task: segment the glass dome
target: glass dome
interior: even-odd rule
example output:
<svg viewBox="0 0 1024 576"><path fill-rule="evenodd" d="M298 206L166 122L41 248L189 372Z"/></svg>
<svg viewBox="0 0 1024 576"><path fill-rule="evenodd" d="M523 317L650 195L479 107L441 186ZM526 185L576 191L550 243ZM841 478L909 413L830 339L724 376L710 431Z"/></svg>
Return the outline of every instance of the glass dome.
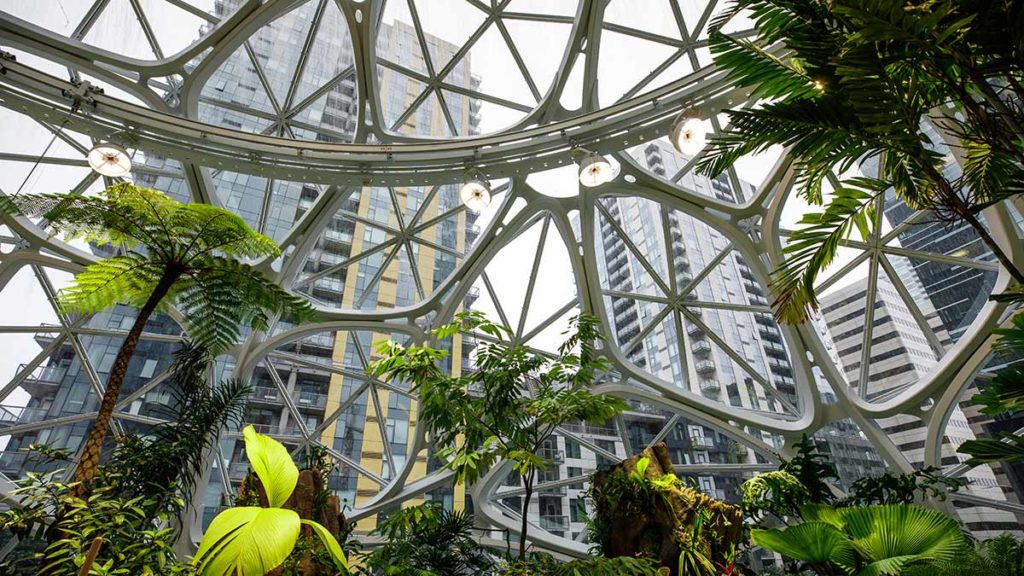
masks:
<svg viewBox="0 0 1024 576"><path fill-rule="evenodd" d="M512 339L542 353L554 352L570 317L582 310L600 317L607 341L601 352L613 364L594 389L628 399L633 408L605 426L574 424L559 428L550 447L557 463L541 478L531 539L541 549L577 556L586 552L586 489L594 469L664 440L679 473L716 498L738 501L741 481L774 466L805 433L840 463L840 490L861 476L932 466L969 481L955 507L970 529L984 536L1018 525L1023 472L1006 465L966 467L955 447L1001 428L966 402L977 379L991 377L992 330L1005 320L1006 307L987 299L1010 283L984 244L966 227L949 226L888 196L878 200L878 234L843 242L838 262L819 280L820 314L801 325L778 325L772 315L769 280L804 206L793 193L793 164L781 148L744 158L719 178L706 178L669 141L678 113L700 104L711 136L725 128L725 108L754 105L713 66L706 27L725 4L711 0L502 0L303 0L284 2L229 0L64 0L41 9L37 0L0 0L0 190L5 194L58 191L91 194L116 181L91 171L86 156L97 142L116 143L133 159L129 179L179 199L227 207L282 246L283 257L259 263L282 287L309 300L318 312L317 322L253 333L218 364L222 373L252 380L254 391L245 420L291 447L322 445L336 465L329 481L363 531L389 510L428 498L473 511L482 527L517 534L520 487L501 466L475 486L458 486L438 463L417 420L417 394L405 384L370 379L364 371L381 339L425 342L430 330L464 309L478 310L511 329ZM124 307L90 317L66 316L53 305L56 292L75 272L102 255L96 248L52 238L44 222L4 216L0 232L0 492L31 469L22 449L36 442L77 451L96 411L99 390L135 311ZM182 336L173 311L148 325L115 417L120 426L134 430L158 421L170 351ZM239 431L224 435L210 463L206 523L245 474ZM579 185L578 150L602 154L612 166L611 180L593 187ZM983 215L994 236L1019 241L1018 212L1000 204ZM477 212L460 201L460 187L471 169L490 184L490 203ZM465 332L445 369L457 374L473 368L473 345L488 335ZM740 15L727 30L742 36L751 23Z"/></svg>

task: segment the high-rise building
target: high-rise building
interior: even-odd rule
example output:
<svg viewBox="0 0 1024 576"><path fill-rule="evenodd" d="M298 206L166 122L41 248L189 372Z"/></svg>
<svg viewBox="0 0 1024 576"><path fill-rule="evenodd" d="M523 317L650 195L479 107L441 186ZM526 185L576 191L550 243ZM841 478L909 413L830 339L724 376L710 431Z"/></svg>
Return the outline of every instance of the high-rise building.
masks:
<svg viewBox="0 0 1024 576"><path fill-rule="evenodd" d="M828 327L842 370L851 386L862 387L861 396L868 401L880 401L896 395L922 378L937 364L938 358L910 311L886 276L880 275L876 289L871 337L867 356L866 381L861 383L866 315L867 291L866 283L856 282L835 290L821 298L821 314ZM914 416L901 414L881 419L877 423L911 463L920 466L924 461L926 424ZM956 510L968 528L980 537L991 537L1008 530L1018 530L1019 526L1012 513L968 505ZM943 466L961 463L956 447L975 436L962 410L958 407L951 413L941 448ZM967 483L963 490L970 494L997 500L1006 500L991 468L985 464L971 469L964 477ZM922 310L937 334L942 335L941 322L933 310Z"/></svg>

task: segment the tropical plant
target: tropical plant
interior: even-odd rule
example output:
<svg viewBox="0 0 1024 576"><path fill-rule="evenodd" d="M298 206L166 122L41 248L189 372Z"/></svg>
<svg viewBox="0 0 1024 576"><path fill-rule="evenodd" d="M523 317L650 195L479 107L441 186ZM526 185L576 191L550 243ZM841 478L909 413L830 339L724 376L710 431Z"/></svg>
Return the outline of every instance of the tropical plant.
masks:
<svg viewBox="0 0 1024 576"><path fill-rule="evenodd" d="M148 428L144 436L130 434L121 439L105 467L118 473L117 491L122 498L139 496L157 499L180 498L189 503L196 481L204 472L205 456L219 438L220 432L230 424L237 425L243 416L251 386L241 380L229 379L214 385L209 384L208 373L213 360L206 348L187 341L176 352L167 386L172 400L160 416L166 420Z"/></svg>
<svg viewBox="0 0 1024 576"><path fill-rule="evenodd" d="M72 495L73 486L59 481L65 470L56 470L41 474L32 472L13 494L21 499L22 506L0 513L0 531L16 536L30 547L31 551L0 566L0 574L45 574L53 576L102 575L141 576L182 576L192 573L191 566L177 562L173 549L177 533L167 523L185 504L179 499L167 499L150 496L124 497L119 492L120 476L101 467L95 479L93 488L86 499ZM61 538L42 545L44 533L53 519L53 511L60 509L64 512L56 522ZM99 547L90 568L80 572L90 549L95 543Z"/></svg>
<svg viewBox="0 0 1024 576"><path fill-rule="evenodd" d="M269 506L243 506L231 508L221 512L212 520L201 541L193 563L200 576L262 576L283 563L293 551L299 538L301 525L309 526L321 541L337 568L343 572L347 572L347 561L337 540L324 526L312 520L300 518L297 512L282 507L291 496L298 481L299 471L285 447L274 439L260 434L250 425L243 430L246 455L265 492Z"/></svg>
<svg viewBox="0 0 1024 576"><path fill-rule="evenodd" d="M405 346L392 341L381 342L377 349L382 357L367 368L374 377L410 382L420 397L420 420L429 432L437 449L437 457L454 471L458 482L474 482L499 461L510 461L526 489L522 500L519 557L525 559L528 533L528 511L537 474L552 462L539 452L558 426L571 421L605 422L629 406L619 398L592 394L587 390L598 372L607 368L607 361L597 355L594 343L601 339L598 319L582 314L571 320L570 334L558 351L558 358L551 360L519 344L507 344L512 335L506 327L491 322L480 312L458 313L456 321L434 330L431 336L440 342L463 330L478 330L496 341L479 343L476 350L476 370L460 377L446 375L439 364L448 352L426 346Z"/></svg>
<svg viewBox="0 0 1024 576"><path fill-rule="evenodd" d="M381 522L373 533L384 539L384 544L363 559L364 572L376 575L415 576L472 576L488 573L494 565L492 557L482 549L473 534L473 516L465 512L446 510L439 502L426 503L394 512Z"/></svg>
<svg viewBox="0 0 1024 576"><path fill-rule="evenodd" d="M741 484L742 504L745 512L756 526L761 526L772 517L785 524L791 520L799 518L800 507L810 502L810 496L808 490L795 476L783 470L776 470L759 474Z"/></svg>
<svg viewBox="0 0 1024 576"><path fill-rule="evenodd" d="M641 558L619 557L615 558L595 557L579 559L564 563L558 562L548 554L533 554L529 560L513 563L498 572L498 576L667 576L668 568L659 569L653 560Z"/></svg>
<svg viewBox="0 0 1024 576"><path fill-rule="evenodd" d="M850 486L849 495L837 505L846 507L879 504L909 504L929 498L945 500L947 493L956 491L965 484L961 479L945 477L937 467L926 467L907 474L895 474L887 472L878 476L860 478Z"/></svg>
<svg viewBox="0 0 1024 576"><path fill-rule="evenodd" d="M838 470L827 454L819 451L815 441L804 434L799 442L793 445L794 455L790 460L782 459L779 470L790 474L803 486L807 493L807 503L818 504L830 504L836 499L829 481L838 480Z"/></svg>
<svg viewBox="0 0 1024 576"><path fill-rule="evenodd" d="M802 513L805 523L783 529L753 529L750 537L756 545L802 562L821 576L837 576L851 574L861 576L902 575L907 568L916 565L931 565L954 560L969 549L958 522L940 512L912 505L900 504L836 509L821 505L804 507Z"/></svg>
<svg viewBox="0 0 1024 576"><path fill-rule="evenodd" d="M826 204L823 211L806 214L784 249L785 260L775 272L772 287L776 317L783 322L801 322L817 304L813 286L819 273L833 261L841 244L855 229L865 238L880 225L880 202L888 192L910 207L930 211L941 220L968 224L1017 283L1024 285L1024 275L990 234L979 217L981 210L1024 191L1024 136L1022 116L1024 60L1020 59L1021 3L939 0L737 0L710 24L709 45L717 64L736 85L748 88L765 103L750 109L728 110L729 128L712 139L707 155L698 161L701 173L717 175L745 155L761 152L776 144L788 147L798 172L797 194L812 204ZM720 31L729 20L745 10L753 17L755 37L735 38ZM945 135L964 156L962 172L946 170L945 143L928 132L932 126ZM876 164L878 173L852 177L854 166ZM836 183L830 197L822 190L828 181Z"/></svg>
<svg viewBox="0 0 1024 576"><path fill-rule="evenodd" d="M1011 535L1005 533L994 538L977 542L971 552L951 562L908 570L907 576L1024 576L1024 543Z"/></svg>
<svg viewBox="0 0 1024 576"><path fill-rule="evenodd" d="M281 288L257 269L237 259L274 258L281 253L274 241L252 230L241 217L224 209L201 203L183 204L157 191L127 183L115 184L95 196L72 194L20 195L6 197L0 208L19 215L43 217L53 229L64 234L67 239L79 239L120 249L120 254L91 263L59 295L59 306L64 313L91 314L123 303L139 310L114 360L99 409L74 477L76 490L84 491L96 472L103 444L128 367L146 322L155 312L175 305L184 315L189 336L215 354L237 341L244 324L255 330L267 330L273 318L286 313L299 321L313 317L311 305Z"/></svg>
<svg viewBox="0 0 1024 576"><path fill-rule="evenodd" d="M680 540L680 553L678 561L678 576L716 576L716 569L710 558L710 547L704 535L704 526L710 519L710 514L706 508L700 508L695 511L693 521L688 530L684 531L683 536Z"/></svg>
<svg viewBox="0 0 1024 576"><path fill-rule="evenodd" d="M997 416L1024 411L1024 363L1018 362L1004 368L972 398L972 402L982 406L981 412L990 416ZM1000 461L1012 462L1024 459L1024 438L1014 434L1007 434L1001 439L985 438L966 441L959 446L958 451L970 456L966 463L973 466ZM1011 327L992 331L1000 338L996 342L994 348L997 353L1005 354L1017 361L1024 352L1024 312L1011 317Z"/></svg>

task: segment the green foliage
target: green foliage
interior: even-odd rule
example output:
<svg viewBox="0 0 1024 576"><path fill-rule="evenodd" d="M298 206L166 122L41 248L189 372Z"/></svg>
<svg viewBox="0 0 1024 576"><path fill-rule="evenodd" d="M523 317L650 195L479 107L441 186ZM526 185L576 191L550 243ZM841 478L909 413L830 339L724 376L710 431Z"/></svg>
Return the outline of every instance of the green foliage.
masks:
<svg viewBox="0 0 1024 576"><path fill-rule="evenodd" d="M457 482L474 482L500 461L511 462L515 471L522 479L527 491L522 506L528 506L537 472L551 464L539 451L558 426L572 421L607 422L629 405L617 397L591 394L588 389L596 374L608 368L607 360L597 355L595 342L602 338L597 318L581 314L572 320L569 335L559 349L558 359L552 360L534 353L525 346L507 344L512 335L507 328L489 321L480 312L462 312L454 322L435 329L432 335L437 342L451 337L461 330L475 330L496 340L477 344L476 370L457 378L442 372L440 364L447 352L427 346L405 346L391 341L383 342L376 349L382 357L367 368L373 377L410 382L420 397L420 420L429 432L440 460L455 473ZM520 556L525 556L525 533L520 548ZM528 529L524 513L523 533Z"/></svg>
<svg viewBox="0 0 1024 576"><path fill-rule="evenodd" d="M951 562L940 563L933 566L910 569L904 573L909 576L1024 576L1024 543L1009 534L1003 534L994 538L976 543L974 549Z"/></svg>
<svg viewBox="0 0 1024 576"><path fill-rule="evenodd" d="M288 500L296 485L299 473L286 448L275 440L255 432L252 426L247 426L243 431L247 456L266 492L270 507L243 506L225 510L214 518L203 537L193 563L199 573L204 576L262 576L284 562L296 546L301 525L310 526L321 541L338 569L347 572L347 561L338 542L323 526L311 520L301 519L296 512L279 507Z"/></svg>
<svg viewBox="0 0 1024 576"><path fill-rule="evenodd" d="M965 484L962 480L943 476L940 469L933 467L927 467L908 474L895 474L888 472L876 477L865 477L857 480L850 487L849 495L839 505L844 506L861 506L877 504L908 504L929 498L946 499L946 494L957 490Z"/></svg>
<svg viewBox="0 0 1024 576"><path fill-rule="evenodd" d="M438 502L427 502L421 505L397 511L380 523L374 533L382 537L384 544L375 550L364 559L362 573L379 575L412 576L474 576L488 573L494 565L493 559L479 545L473 534L473 516L465 512L445 510Z"/></svg>
<svg viewBox="0 0 1024 576"><path fill-rule="evenodd" d="M940 512L911 505L882 505L875 506L833 509L825 507L803 511L808 522L781 530L751 530L751 538L755 544L802 562L822 576L856 573L861 576L899 575L913 565L929 565L952 561L967 551L967 545L958 523Z"/></svg>
<svg viewBox="0 0 1024 576"><path fill-rule="evenodd" d="M161 306L175 305L184 313L190 337L216 353L235 343L244 324L256 330L265 330L273 318L283 314L299 321L312 318L313 310L306 301L283 290L259 270L236 259L274 258L281 253L272 240L251 230L242 218L227 210L204 204L182 204L155 190L121 182L94 196L69 194L21 195L11 198L7 208L26 216L42 216L68 239L81 239L100 244L113 244L127 252L89 265L60 295L61 310L70 313L94 313L121 303L141 309L159 289Z"/></svg>
<svg viewBox="0 0 1024 576"><path fill-rule="evenodd" d="M834 260L839 244L856 229L863 237L878 227L876 200L889 188L911 208L932 210L941 220L967 222L1019 282L1024 278L988 234L976 216L980 210L1024 191L1024 133L1020 103L1024 90L1018 80L1024 72L1019 50L1021 8L1012 2L905 1L901 0L736 0L710 24L709 45L717 64L730 80L764 101L755 107L727 111L730 122L725 132L712 138L708 154L698 161L699 171L716 176L745 155L762 152L775 145L787 146L798 172L797 193L811 204L826 204L823 211L806 215L784 250L785 260L775 273L772 289L777 318L784 322L800 322L817 304L813 286L819 273ZM947 159L924 130L931 122L958 142L965 155L962 177L947 177L943 171ZM753 18L756 37L734 38L720 31L740 11ZM879 173L872 178L842 177L867 159L878 161ZM822 191L825 184L841 176L830 198ZM940 114L952 104L956 113Z"/></svg>
<svg viewBox="0 0 1024 576"><path fill-rule="evenodd" d="M242 380L230 379L210 386L207 375L213 360L208 350L186 340L176 352L167 386L171 389L173 407L160 414L167 421L148 427L145 436L130 434L121 439L105 467L119 474L118 493L123 496L144 496L158 499L172 497L188 500L191 496L197 479L204 473L204 456L219 438L220 432L230 424L239 424L244 412L252 388Z"/></svg>
<svg viewBox="0 0 1024 576"><path fill-rule="evenodd" d="M799 516L800 507L808 503L811 499L808 490L795 476L783 470L779 470L756 475L742 484L742 504L745 512L753 521L755 525L762 525L771 515L785 523L787 519Z"/></svg>
<svg viewBox="0 0 1024 576"><path fill-rule="evenodd" d="M182 576L193 573L188 565L177 562L172 549L177 533L166 524L184 505L180 499L171 500L154 496L123 497L117 489L122 480L117 473L101 469L88 500L69 495L72 486L59 480L64 471L58 470L43 474L30 473L14 493L21 499L23 506L0 513L0 532L8 532L31 544L36 541L35 552L0 566L0 574L35 573L35 568L54 576L77 576L90 546L96 537L103 537L103 544L89 575L148 576ZM61 537L45 546L42 541L55 509L66 510L58 522Z"/></svg>
<svg viewBox="0 0 1024 576"><path fill-rule="evenodd" d="M830 460L827 454L819 452L816 443L805 434L798 443L794 445L795 456L788 461L784 460L779 468L780 471L787 472L797 479L807 492L807 503L824 504L833 502L835 498L829 480L838 480L838 473L836 467Z"/></svg>
<svg viewBox="0 0 1024 576"><path fill-rule="evenodd" d="M649 559L621 557L613 558L595 557L575 560L565 563L559 563L549 555L543 554L533 554L528 561L513 563L498 572L498 576L659 576L666 573L659 571L657 565Z"/></svg>

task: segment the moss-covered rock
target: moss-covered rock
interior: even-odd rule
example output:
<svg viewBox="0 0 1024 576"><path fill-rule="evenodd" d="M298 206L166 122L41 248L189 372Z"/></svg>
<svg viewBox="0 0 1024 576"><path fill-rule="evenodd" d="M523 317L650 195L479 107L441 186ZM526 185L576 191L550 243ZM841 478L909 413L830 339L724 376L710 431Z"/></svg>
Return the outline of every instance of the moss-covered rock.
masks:
<svg viewBox="0 0 1024 576"><path fill-rule="evenodd" d="M674 576L678 576L679 555L685 548L696 549L714 564L727 563L727 557L742 536L742 510L707 496L675 479L671 460L664 444L660 443L612 468L595 474L591 494L594 502L596 515L592 532L606 557L647 557L655 559ZM699 542L689 542L693 535L692 528L699 514L703 514L704 520ZM640 475L637 465L644 459L646 467Z"/></svg>

